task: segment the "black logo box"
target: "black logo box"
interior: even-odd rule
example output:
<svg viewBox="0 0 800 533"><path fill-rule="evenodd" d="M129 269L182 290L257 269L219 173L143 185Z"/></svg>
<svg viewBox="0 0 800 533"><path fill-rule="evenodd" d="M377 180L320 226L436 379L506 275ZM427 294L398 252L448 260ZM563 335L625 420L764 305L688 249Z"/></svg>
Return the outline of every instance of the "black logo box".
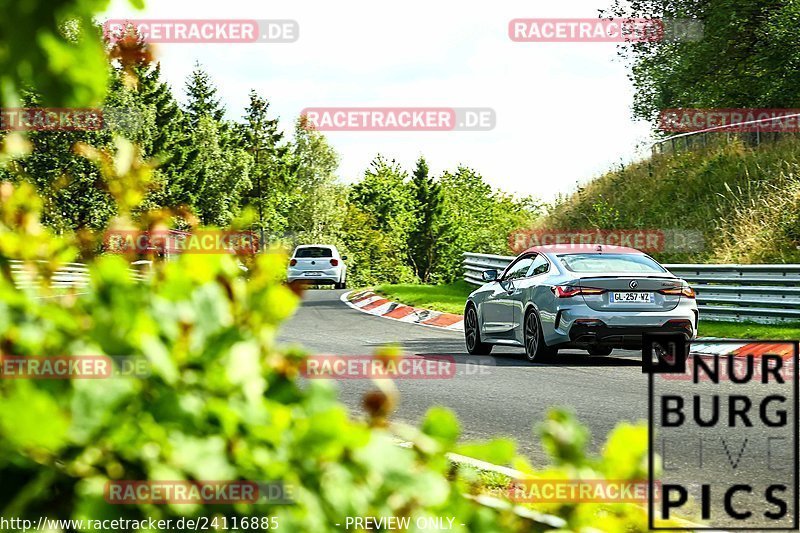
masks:
<svg viewBox="0 0 800 533"><path fill-rule="evenodd" d="M643 340L643 373L648 373L648 528L654 531L719 531L723 529L727 531L797 531L799 526L798 511L800 507L800 450L798 446L800 439L800 413L798 407L798 393L799 389L798 360L800 356L800 341L782 340L718 339L700 341L687 341L682 335L662 334L645 334ZM654 460L654 373L685 373L686 357L672 357L669 361L662 358L653 363L652 340L676 342L677 353L689 353L691 343L718 344L789 345L793 346L793 367L792 378L793 392L792 405L794 412L793 420L792 445L794 452L794 492L793 507L794 515L791 527L758 528L748 527L704 527L700 526L684 527L655 527L654 498L654 478L653 474Z"/></svg>

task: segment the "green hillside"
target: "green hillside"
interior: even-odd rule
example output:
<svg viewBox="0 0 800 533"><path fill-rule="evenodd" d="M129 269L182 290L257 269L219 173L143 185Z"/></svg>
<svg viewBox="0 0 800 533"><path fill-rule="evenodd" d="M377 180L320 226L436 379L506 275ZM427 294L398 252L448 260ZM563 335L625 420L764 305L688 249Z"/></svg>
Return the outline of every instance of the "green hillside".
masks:
<svg viewBox="0 0 800 533"><path fill-rule="evenodd" d="M660 155L605 174L566 198L561 198L540 222L542 229L630 229L635 228L693 230L702 231L705 243L701 251L653 253L657 258L666 262L787 263L800 261L800 138L787 138L777 142L749 148L736 139L724 145L675 154Z"/></svg>

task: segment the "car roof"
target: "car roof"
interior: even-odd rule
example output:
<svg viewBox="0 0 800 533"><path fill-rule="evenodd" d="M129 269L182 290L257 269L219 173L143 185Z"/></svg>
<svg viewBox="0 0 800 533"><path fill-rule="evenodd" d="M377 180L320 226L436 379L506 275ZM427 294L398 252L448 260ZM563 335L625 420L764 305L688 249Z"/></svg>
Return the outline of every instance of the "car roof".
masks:
<svg viewBox="0 0 800 533"><path fill-rule="evenodd" d="M335 249L337 248L333 245L319 244L309 244L305 245L299 245L295 248L297 249L306 248L316 247L321 248L326 248Z"/></svg>
<svg viewBox="0 0 800 533"><path fill-rule="evenodd" d="M559 244L535 246L528 249L523 253L553 253L557 254L568 253L606 253L629 254L637 254L644 255L644 253L636 249L622 246L591 244L575 244L566 243Z"/></svg>

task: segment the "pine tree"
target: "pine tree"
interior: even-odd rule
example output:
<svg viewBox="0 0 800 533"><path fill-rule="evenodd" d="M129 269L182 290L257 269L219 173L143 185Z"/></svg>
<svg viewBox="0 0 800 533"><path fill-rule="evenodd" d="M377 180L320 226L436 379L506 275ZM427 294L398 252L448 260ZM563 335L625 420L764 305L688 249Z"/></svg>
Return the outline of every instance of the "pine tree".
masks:
<svg viewBox="0 0 800 533"><path fill-rule="evenodd" d="M229 224L241 208L242 198L252 187L250 176L252 165L252 158L242 147L241 139L224 119L225 110L217 96L217 89L206 72L197 62L186 83L187 102L184 111L187 131L186 136L196 152L178 190L189 198L203 224L222 226Z"/></svg>
<svg viewBox="0 0 800 533"><path fill-rule="evenodd" d="M423 283L428 283L437 257L437 244L443 207L443 197L440 185L429 175L429 169L424 157L420 157L417 162L415 170L412 177L411 184L415 218L413 221L408 243L409 259L416 275Z"/></svg>
<svg viewBox="0 0 800 533"><path fill-rule="evenodd" d="M112 197L105 191L101 174L96 165L75 151L76 143L80 142L99 147L108 146L112 140L108 130L88 131L78 129L55 131L32 131L27 135L33 149L30 154L19 161L13 180L23 179L35 185L44 201L43 222L59 232L80 229L97 230L104 227L116 211ZM42 106L39 94L27 92L23 95L23 106L28 107Z"/></svg>
<svg viewBox="0 0 800 533"><path fill-rule="evenodd" d="M199 122L200 117L207 116L216 122L222 122L225 113L225 109L216 96L217 90L209 76L197 61L187 81L185 90L187 98L186 113L190 127L195 129Z"/></svg>
<svg viewBox="0 0 800 533"><path fill-rule="evenodd" d="M252 188L246 201L255 207L259 217L258 222L262 243L266 237L264 233L268 227L275 233L282 231L286 225L287 210L285 198L287 194L286 188L292 173L288 159L288 145L281 145L284 135L278 128L279 124L278 118L268 118L269 104L267 99L259 96L252 88L249 94L249 105L245 110L244 123L240 128L240 138L239 143L253 157Z"/></svg>
<svg viewBox="0 0 800 533"><path fill-rule="evenodd" d="M192 167L191 177L196 199L193 206L203 225L212 225L220 227L227 227L240 210L243 196L253 187L250 177L252 166L252 157L242 148L224 144L219 124L208 116L201 116L197 129L192 134L192 141L198 149L198 155Z"/></svg>
<svg viewBox="0 0 800 533"><path fill-rule="evenodd" d="M190 170L197 156L197 149L192 145L187 118L174 97L168 84L161 80L160 63L153 68L139 73L139 91L142 101L154 111L154 127L148 148L147 155L160 161L158 170L165 188L157 195L156 203L168 207L175 207L183 205L193 205L196 200L196 192L190 179L191 175Z"/></svg>

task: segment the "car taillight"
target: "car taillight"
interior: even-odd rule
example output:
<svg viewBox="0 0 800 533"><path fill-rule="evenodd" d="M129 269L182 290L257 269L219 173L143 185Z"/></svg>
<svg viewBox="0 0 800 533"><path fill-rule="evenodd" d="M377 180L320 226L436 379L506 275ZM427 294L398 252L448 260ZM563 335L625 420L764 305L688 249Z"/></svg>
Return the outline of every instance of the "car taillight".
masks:
<svg viewBox="0 0 800 533"><path fill-rule="evenodd" d="M568 298L576 295L580 293L580 287L560 286L556 286L552 288L554 293L557 298Z"/></svg>
<svg viewBox="0 0 800 533"><path fill-rule="evenodd" d="M662 294L669 295L680 295L692 299L696 299L696 293L692 288L688 286L683 286L685 287L680 287L665 289L658 291Z"/></svg>
<svg viewBox="0 0 800 533"><path fill-rule="evenodd" d="M330 264L333 266L338 266L339 263L337 259L330 259Z"/></svg>
<svg viewBox="0 0 800 533"><path fill-rule="evenodd" d="M290 261L289 265L291 266L295 266L297 264L297 260L293 258Z"/></svg>
<svg viewBox="0 0 800 533"><path fill-rule="evenodd" d="M578 295L597 295L605 293L606 289L572 286L564 285L566 286L556 286L552 288L554 293L557 298L569 298Z"/></svg>

